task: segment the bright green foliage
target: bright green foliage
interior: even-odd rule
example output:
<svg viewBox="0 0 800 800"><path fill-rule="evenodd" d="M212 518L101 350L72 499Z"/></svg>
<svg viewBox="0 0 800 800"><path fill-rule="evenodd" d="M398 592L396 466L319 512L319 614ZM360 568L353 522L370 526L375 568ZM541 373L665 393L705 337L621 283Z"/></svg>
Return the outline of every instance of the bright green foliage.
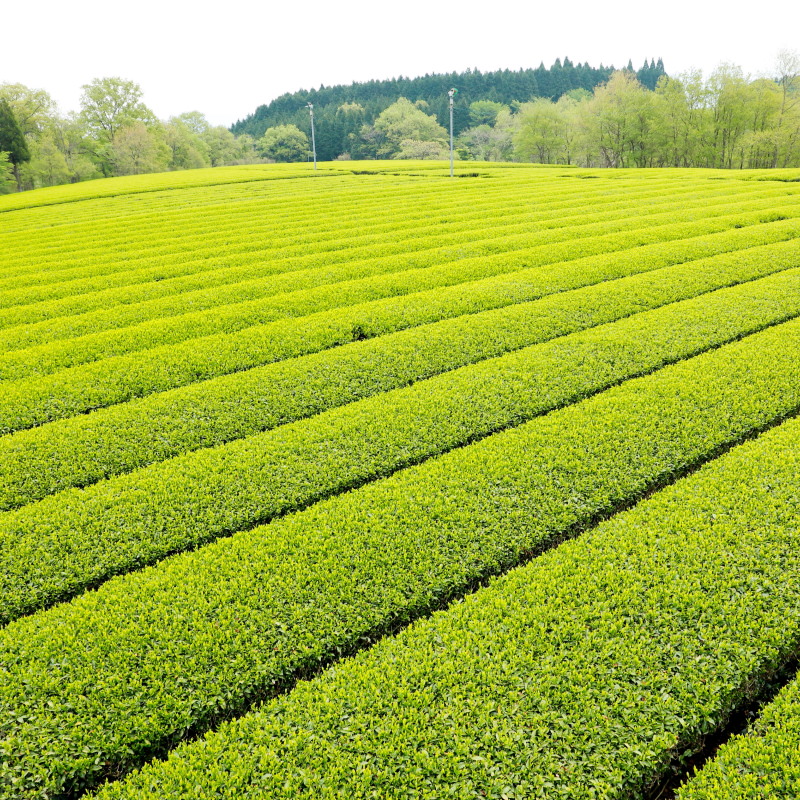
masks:
<svg viewBox="0 0 800 800"><path fill-rule="evenodd" d="M81 113L88 127L100 141L111 142L121 128L139 121L149 120L153 118L152 112L141 102L142 94L141 88L133 82L116 77L95 79L82 87Z"/></svg>
<svg viewBox="0 0 800 800"><path fill-rule="evenodd" d="M263 329L249 328L237 334L220 334L202 341L193 340L180 344L107 359L75 368L67 372L6 382L4 395L0 400L0 430L10 432L184 384L188 382L258 365L273 359L263 357ZM371 296L402 293L402 281L407 282L408 289L429 285L447 285L482 276L513 271L519 267L552 264L559 256L566 261L676 238L731 229L751 221L775 219L761 212L715 217L713 210L709 210L709 219L691 223L673 223L600 236L570 239L566 244L545 244L508 254L493 255L491 246L485 256L449 263L440 268L434 266L442 259L425 254L398 259L405 272L399 279L394 275L387 281L368 281L365 293L361 285L356 285L352 302L362 301ZM388 283L391 292L375 292L374 283ZM338 291L335 295L338 304L346 296ZM428 265L435 264L427 274L420 268ZM282 353L282 357L298 354L292 351ZM325 289L325 297L331 298L331 289ZM575 270L569 270L570 277L575 281ZM409 269L414 261L417 269Z"/></svg>
<svg viewBox="0 0 800 800"><path fill-rule="evenodd" d="M694 746L726 716L793 647L800 624L800 559L796 545L800 426L796 420L732 452L631 510L513 572L447 611L422 622L241 719L96 795L103 800L194 797L202 798L544 797L577 800L642 796L673 756ZM782 778L780 771L758 777L765 791L717 793L718 783L703 799L795 797L796 781L784 792L770 792L770 781Z"/></svg>
<svg viewBox="0 0 800 800"><path fill-rule="evenodd" d="M261 368L257 368L177 390L156 394L140 402L117 405L87 417L83 415L0 439L0 509L12 508L70 486L85 486L97 480L187 451L236 439L455 367L657 306L784 269L796 263L794 240L774 246L756 247L600 284L527 303L509 287L509 279L462 286L448 294L438 290L409 296L402 302L375 303L329 314L311 315L303 326L295 323L274 326L284 347L295 337L307 345L317 336L380 336L372 341ZM390 335L395 321L424 323L431 318L474 309L480 303L501 308Z"/></svg>
<svg viewBox="0 0 800 800"><path fill-rule="evenodd" d="M192 339L220 331L231 333L283 317L312 313L387 295L397 295L425 285L447 285L453 282L454 272L446 257L460 234L455 234L446 247L441 236L435 238L437 246L402 258L352 260L338 268L276 278L270 291L261 280L249 280L206 291L206 295L219 303L208 310L174 315L167 319L158 318L148 324L113 332L105 331L80 337L74 321L66 320L70 337L56 345L58 325L65 325L65 320L57 320L55 324L0 332L0 342L18 351L8 354L0 368L0 378L14 380L47 373L115 355ZM460 262L457 275L463 280L498 271L508 264L515 267L523 257L534 263L554 249L536 243L592 237L597 230L629 227L615 215L609 223L566 226L533 234L515 234L518 226L510 225L504 228L505 236L495 229L496 238L473 242L473 251L484 250L488 257ZM752 230L743 240L754 245L771 237L780 238L800 230L800 215L794 206L785 206L771 213L782 218L765 229ZM762 212L746 213L744 205L735 216L726 214L730 207L707 207L708 217L723 216L718 222L730 228L758 225L773 217ZM681 215L675 208L651 215L648 221L654 224ZM105 311L100 318L125 321L120 312ZM190 308L201 304L201 298L195 292L186 301ZM327 284L304 291L304 285L318 283L325 277L336 287ZM37 347L24 347L34 337L47 342ZM658 230L665 240L671 238L676 228ZM512 260L496 258L506 248L511 248ZM376 262L386 265L386 273L378 272ZM753 205L764 207L773 201L757 201ZM682 235L692 229L679 228L677 232ZM254 295L264 298L247 302ZM429 272L423 277L420 273L426 267ZM176 311L174 298L169 308ZM603 244L614 246L607 238Z"/></svg>
<svg viewBox="0 0 800 800"><path fill-rule="evenodd" d="M701 207L708 217L741 215L705 232L780 219L787 215L776 211L776 192L756 185L734 204L724 187L699 192L687 209L687 198L667 203L650 193L603 204L612 210L596 211L592 206L604 194L599 192L575 198L568 205L558 198L544 213L521 212L505 224L486 227L486 214L499 214L501 205L493 198L454 220L447 216L448 232L429 224L434 208L396 219L391 207L382 212L393 217L381 232L365 234L361 215L322 238L301 232L294 243L286 225L250 217L227 219L209 237L207 220L200 236L189 236L186 217L197 226L197 215L181 215L174 228L161 219L158 234L166 240L131 256L129 240L142 233L137 228L121 233L112 232L100 245L93 239L92 255L75 268L63 269L63 244L56 239L52 253L39 255L48 237L34 247L39 260L22 268L17 257L14 269L3 270L0 320L5 325L18 325L156 298L170 296L202 288L217 289L249 279L270 277L268 285L262 280L262 296L356 278L461 261L474 270L473 258L508 252L515 254L521 267L526 265L525 246L594 237L618 230L640 230L659 218L663 222L673 219L677 208L684 219L696 220ZM710 222L702 221L677 231L679 239L695 234ZM232 223L247 224L253 231L242 244ZM125 271L108 259L110 254L129 262ZM635 213L642 203L652 204L652 215ZM18 252L32 249L29 241L15 242ZM418 220L423 221L418 233L405 238L409 225L416 231ZM613 246L608 240L597 243L601 253ZM662 239L676 238L671 230L661 228ZM378 206L382 199L374 192L369 202ZM537 262L551 254L553 247L540 253ZM386 241L394 234L403 233L400 241ZM626 245L640 247L644 242L634 239ZM430 204L427 193L414 199ZM293 225L301 226L309 220L300 217ZM569 256L562 247L558 261ZM174 240L179 231L184 247ZM788 216L795 214L793 204L788 206ZM187 259L185 247L189 247L193 257ZM265 249L272 257L265 264ZM764 213L745 215L760 208Z"/></svg>
<svg viewBox="0 0 800 800"><path fill-rule="evenodd" d="M126 772L213 726L220 733L105 791L131 797L274 796L636 798L665 778L669 762L691 752L786 662L798 640L796 421L715 461L730 448L800 412L800 185L797 172L638 171L472 164L451 181L446 162L388 161L256 166L103 181L0 198L0 551L0 797L66 798ZM197 114L173 122L172 158L209 157L230 143ZM412 629L351 661L347 656L414 621ZM340 658L335 671L293 689L297 680ZM792 742L784 736L762 763L774 763ZM510 112L500 108L495 123L510 137ZM487 581L532 559L532 563L485 589ZM569 98L559 104L567 116L582 102ZM48 156L39 137L38 172Z"/></svg>
<svg viewBox="0 0 800 800"><path fill-rule="evenodd" d="M182 549L255 524L511 426L617 382L793 316L800 315L800 273L794 271L607 326L468 367L314 417L302 422L216 448L205 449L79 492L62 492L38 504L0 517L0 536L4 541L0 590L0 619L7 620L107 577ZM394 340L345 347L338 358L327 354L281 365L258 377L271 389L254 399L254 408L274 410L266 425L281 423L282 396L297 417L324 410L326 394L335 406L371 392L365 374L374 382L372 393L458 364L458 358L485 359L497 351L496 337L507 336L506 347L559 333L545 328L537 336L529 331L541 309L520 309L475 327L470 320ZM628 286L618 293L617 317L653 301L646 290L636 297ZM612 315L615 305L607 295L594 313ZM567 318L593 309L572 305L561 312ZM214 491L198 498L194 486L212 486ZM243 397L229 394L226 405L234 408ZM562 376L565 360L577 364ZM112 498L115 511L109 518L106 513ZM505 386L499 397L491 387ZM71 567L65 567L65 546ZM425 346L423 337L437 344Z"/></svg>
<svg viewBox="0 0 800 800"><path fill-rule="evenodd" d="M677 793L678 800L795 800L800 784L800 682L795 680L779 694L777 698L765 708L745 735L735 737L721 748L714 759L703 766Z"/></svg>
<svg viewBox="0 0 800 800"><path fill-rule="evenodd" d="M307 135L294 125L281 125L276 127L268 128L259 142L260 149L266 157L278 162L294 162L307 160L311 152Z"/></svg>
<svg viewBox="0 0 800 800"><path fill-rule="evenodd" d="M519 112L518 125L514 140L515 150L523 160L546 164L557 163L564 138L564 122L559 108L549 100L542 99L521 105Z"/></svg>
<svg viewBox="0 0 800 800"><path fill-rule="evenodd" d="M179 738L185 731L236 711L248 700L269 693L306 669L431 608L485 575L504 569L548 542L564 538L641 496L746 435L800 409L800 364L794 355L800 343L800 322L790 322L608 391L544 417L281 520L164 563L158 567L108 582L96 592L9 625L0 636L0 655L14 670L0 689L8 760L12 766L2 778L15 776L49 796L66 786L78 786L135 761L159 743ZM508 404L516 396L513 387L479 381L477 390ZM441 422L454 428L465 423L442 412ZM156 492L166 502L169 490L153 485L142 492ZM48 752L21 760L22 753Z"/></svg>
<svg viewBox="0 0 800 800"><path fill-rule="evenodd" d="M507 107L503 103L481 100L470 103L469 110L469 115L470 123L475 126L484 124L491 125L495 123L498 113Z"/></svg>
<svg viewBox="0 0 800 800"><path fill-rule="evenodd" d="M156 122L153 112L141 101L142 91L136 83L116 77L95 79L82 86L81 107L81 120L85 125L92 143L93 154L105 175L112 175L114 165L123 164L122 174L137 174L147 169L160 166L152 159L152 151L158 147L143 124Z"/></svg>
<svg viewBox="0 0 800 800"><path fill-rule="evenodd" d="M405 98L402 97L379 114L372 127L365 126L362 130L362 137L373 147L370 155L400 158L444 158L447 135L447 131L439 124L434 116L428 114ZM417 143L414 149L419 150L421 145L425 144L434 149L439 148L438 152L432 152L426 155L412 155L412 143Z"/></svg>

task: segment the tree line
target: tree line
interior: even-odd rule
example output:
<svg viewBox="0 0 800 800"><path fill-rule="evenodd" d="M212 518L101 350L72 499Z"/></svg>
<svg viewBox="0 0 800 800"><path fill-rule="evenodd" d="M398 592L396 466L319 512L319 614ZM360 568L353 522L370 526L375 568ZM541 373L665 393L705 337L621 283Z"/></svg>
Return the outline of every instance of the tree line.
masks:
<svg viewBox="0 0 800 800"><path fill-rule="evenodd" d="M443 74L431 74L416 78L399 78L306 90L284 94L233 125L230 129L236 134L248 134L258 139L270 128L291 124L303 131L309 131L307 104L312 102L318 129L317 153L320 160L332 160L345 153L354 158L365 157L358 135L363 124L372 125L382 112L402 97L422 107L442 125L449 125L448 89L456 87L459 93L454 106L454 131L457 136L473 124L469 109L470 101L483 100L511 106L538 96L555 100L570 91L582 89L591 93L595 87L607 81L615 70L613 66L591 67L588 63L576 64L566 57L563 62L558 58L549 69L542 63L537 69L482 71L477 69ZM658 80L665 72L662 60L646 62L635 74L644 87L654 89ZM633 72L633 66L629 61L627 69Z"/></svg>
<svg viewBox="0 0 800 800"><path fill-rule="evenodd" d="M590 89L611 77L613 67L590 67L588 63L575 65L567 58L548 68L481 73L477 70L411 79L402 78L286 94L229 128L210 125L201 112L187 112L161 122L142 100L142 91L136 83L118 78L101 78L83 86L79 112L61 115L48 92L13 83L0 83L0 190L27 189L95 178L168 170L308 158L310 150L305 142L310 128L306 103L316 102L319 125L317 150L320 160L329 160L343 155L351 157L378 157L377 149L358 137L363 125L373 126L378 116L401 97L407 95L434 112L441 121L447 113L446 89L458 84L464 97L479 97L492 102L511 102L541 95L556 98L570 89ZM664 71L660 60L644 64L637 74L645 85L652 85ZM467 101L460 101L456 109L456 127L459 132L471 125ZM438 149L428 147L425 152L438 153Z"/></svg>
<svg viewBox="0 0 800 800"><path fill-rule="evenodd" d="M457 157L466 160L514 161L601 167L661 167L768 168L800 166L800 55L785 50L779 54L773 78L748 78L739 67L723 63L706 78L698 70L675 76L661 74L651 90L632 69L615 71L591 92L582 87L570 89L557 98L541 97L507 103L489 99L471 100L459 93L462 124L455 127ZM318 143L327 124L340 138L337 158L447 158L450 136L439 113L425 99L400 97L370 121L367 108L351 100L337 107L333 116L321 116L315 106ZM268 128L259 140L262 151L275 160L302 160L308 156L308 136L299 124L284 123ZM440 101L447 103L446 91Z"/></svg>
<svg viewBox="0 0 800 800"><path fill-rule="evenodd" d="M14 83L0 83L0 190L27 189L104 177L235 164L264 162L252 136L244 134L237 136L224 126L212 126L200 111L187 112L161 122L143 102L141 88L132 81L113 77L94 80L83 86L79 112L61 115L48 92Z"/></svg>
<svg viewBox="0 0 800 800"><path fill-rule="evenodd" d="M188 112L161 122L143 102L141 89L135 83L117 78L96 79L83 87L80 111L62 117L47 92L12 83L0 84L0 191L33 188L100 177L233 164L306 160L311 156L308 102L314 103L318 159L447 158L449 146L448 88L458 88L453 116L457 155L462 160L519 161L599 167L668 167L765 168L800 166L800 56L795 52L781 51L771 78L749 78L735 65L723 64L705 78L698 70L670 77L660 60L646 62L640 70L590 67L557 60L551 68L485 73L475 71L325 88L282 96L229 129L211 125L200 112Z"/></svg>

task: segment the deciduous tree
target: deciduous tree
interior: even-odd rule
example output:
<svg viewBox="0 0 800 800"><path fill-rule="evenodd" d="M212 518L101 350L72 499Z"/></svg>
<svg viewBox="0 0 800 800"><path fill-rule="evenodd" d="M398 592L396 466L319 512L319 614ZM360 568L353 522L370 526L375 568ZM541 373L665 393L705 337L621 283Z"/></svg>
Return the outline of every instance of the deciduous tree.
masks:
<svg viewBox="0 0 800 800"><path fill-rule="evenodd" d="M521 160L545 164L556 163L562 158L565 147L565 120L560 107L548 99L541 98L521 105L518 114L518 125L514 138L515 154Z"/></svg>
<svg viewBox="0 0 800 800"><path fill-rule="evenodd" d="M258 144L264 156L278 162L294 162L306 160L310 152L308 136L296 126L291 124L268 128Z"/></svg>
<svg viewBox="0 0 800 800"><path fill-rule="evenodd" d="M64 155L55 143L52 133L48 133L33 142L31 147L32 157L26 168L31 183L35 186L53 186L69 182L71 173Z"/></svg>
<svg viewBox="0 0 800 800"><path fill-rule="evenodd" d="M608 82L595 90L594 98L586 104L586 130L596 152L600 153L602 165L607 167L648 166L649 160L651 122L653 115L651 96L641 85L632 71L624 70L613 73Z"/></svg>
<svg viewBox="0 0 800 800"><path fill-rule="evenodd" d="M209 148L206 142L201 138L202 128L193 127L191 122L184 121L187 115L182 115L170 119L164 127L164 140L170 151L168 168L175 170L197 168L211 166Z"/></svg>
<svg viewBox="0 0 800 800"><path fill-rule="evenodd" d="M89 130L98 138L110 142L121 127L138 122L155 122L156 118L152 111L141 102L142 94L141 88L135 83L115 77L96 79L82 86L83 92L81 99L81 115Z"/></svg>
<svg viewBox="0 0 800 800"><path fill-rule="evenodd" d="M449 148L444 142L436 141L405 140L401 142L399 151L391 157L395 159L428 160L444 160L449 158Z"/></svg>
<svg viewBox="0 0 800 800"><path fill-rule="evenodd" d="M49 128L57 115L56 105L52 98L46 91L38 89L31 89L23 84L15 83L0 84L0 98L8 102L16 118L22 133L27 137L39 135Z"/></svg>
<svg viewBox="0 0 800 800"><path fill-rule="evenodd" d="M485 100L478 100L469 104L469 115L470 121L473 126L477 126L485 124L492 126L495 124L498 113L507 107L502 103Z"/></svg>
<svg viewBox="0 0 800 800"><path fill-rule="evenodd" d="M13 167L10 161L8 153L0 151L0 193L4 193L10 190L15 184L13 172Z"/></svg>
<svg viewBox="0 0 800 800"><path fill-rule="evenodd" d="M116 175L142 174L166 169L169 162L170 149L155 131L151 130L142 122L135 122L117 130L112 143L112 156Z"/></svg>
<svg viewBox="0 0 800 800"><path fill-rule="evenodd" d="M448 133L437 121L435 117L424 113L406 98L402 97L383 111L377 118L373 127L378 136L382 140L375 155L391 156L401 151L403 141L430 142L446 145L448 138Z"/></svg>

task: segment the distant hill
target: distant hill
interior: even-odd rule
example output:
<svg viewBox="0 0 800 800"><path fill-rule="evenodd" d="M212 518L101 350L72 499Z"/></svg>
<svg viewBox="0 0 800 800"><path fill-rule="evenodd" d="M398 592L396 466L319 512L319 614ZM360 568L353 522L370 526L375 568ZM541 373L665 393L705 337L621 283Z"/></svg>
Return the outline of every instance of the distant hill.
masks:
<svg viewBox="0 0 800 800"><path fill-rule="evenodd" d="M549 69L542 64L536 69L457 72L427 75L417 78L396 78L285 93L268 104L257 107L255 112L231 127L232 132L238 135L246 133L258 138L270 127L283 124L295 124L303 130L309 130L309 115L305 106L309 101L314 104L317 127L317 149L320 160L330 160L347 150L349 134L357 132L363 124L372 124L378 115L401 96L415 102L422 101L428 105L426 112L435 114L441 125L448 125L448 108L447 91L453 87L459 89L453 118L456 135L469 127L469 104L477 100L488 100L509 104L527 101L534 97L546 97L555 100L566 92L575 89L593 90L595 86L606 81L614 70L614 66L591 67L588 63L574 64L566 57L563 62L558 58ZM646 63L635 73L642 84L652 90L660 76L666 73L661 58ZM357 104L361 109L350 107L345 114L339 108L346 104ZM629 61L626 69L633 71L633 64Z"/></svg>

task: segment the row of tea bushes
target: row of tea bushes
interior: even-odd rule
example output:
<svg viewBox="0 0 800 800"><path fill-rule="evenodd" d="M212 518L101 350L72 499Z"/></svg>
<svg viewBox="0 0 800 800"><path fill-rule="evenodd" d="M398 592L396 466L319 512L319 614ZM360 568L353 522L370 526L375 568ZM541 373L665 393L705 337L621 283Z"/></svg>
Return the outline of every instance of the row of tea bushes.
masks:
<svg viewBox="0 0 800 800"><path fill-rule="evenodd" d="M688 755L764 682L796 646L800 624L800 552L797 547L797 499L800 488L800 422L794 420L732 452L589 533L508 574L450 609L436 614L239 719L96 794L97 800L285 798L540 798L578 800L645 796L672 762ZM736 749L729 749L722 781L716 770L679 797L705 800L794 799L798 785L797 691L784 696L785 726L764 728Z"/></svg>
<svg viewBox="0 0 800 800"><path fill-rule="evenodd" d="M677 793L678 800L794 800L800 790L800 683L796 679L780 693L775 700L764 708L756 721L744 735L734 737L719 750L713 759L705 764ZM790 529L796 537L800 531L796 517Z"/></svg>
<svg viewBox="0 0 800 800"><path fill-rule="evenodd" d="M395 241L349 248L346 237L337 238L338 249L325 251L311 245L306 254L273 259L258 241L232 247L245 247L245 252L224 257L218 245L202 256L196 249L182 249L174 256L157 257L154 264L140 266L123 263L108 274L63 281L48 285L13 288L15 280L2 293L0 321L3 325L27 323L69 313L78 313L108 306L110 302L134 298L160 297L191 288L219 286L247 278L277 276L297 282L300 289L321 268L335 276L338 267L348 274L357 266L362 272L371 268L371 274L423 267L449 260L506 252L578 238L596 238L605 234L641 227L634 199L627 209L599 213L605 217L612 216L611 221L585 224L581 214L563 220L563 214L553 219L550 230L531 230L531 223L519 224L522 232L512 236L499 235L495 226L484 222L497 216L490 208L470 236L447 234L442 224L430 235L416 242L405 243L405 236L398 231ZM766 215L777 205L776 198L770 195L749 202L724 196L719 204L684 208L678 216L691 221L703 216L722 216L738 211L762 209ZM104 303L98 305L98 294L103 296ZM668 215L658 214L663 219L672 219Z"/></svg>
<svg viewBox="0 0 800 800"><path fill-rule="evenodd" d="M414 296L416 310L423 315L443 314L446 319L349 345L197 383L0 438L0 511L17 507L72 486L82 486L199 448L219 445L474 362L728 286L776 273L796 263L794 242L751 248L558 293L536 301L479 312L474 306L497 306L516 298L500 281L464 287L455 299L462 300L461 311L471 310L477 313L448 319L454 307L441 292ZM391 330L392 316L408 325L415 320L409 297L404 302L371 307L370 323ZM791 285L794 277L787 275L759 288L758 284L711 300L710 307L728 302L735 314L737 300ZM765 322L794 308L791 294L762 318ZM357 324L345 314L336 321L343 336ZM738 331L746 331L754 318L733 319ZM723 312L719 333L724 338L731 330ZM660 317L670 320L687 312L677 308ZM686 245L678 252L691 253Z"/></svg>
<svg viewBox="0 0 800 800"><path fill-rule="evenodd" d="M275 339L275 323L248 328L228 335L222 333L143 351L108 358L46 375L5 382L0 400L0 432L7 433L205 379L313 351L341 342L344 314L333 310L323 323L322 346L304 334L299 341L281 332ZM564 264L552 265L553 255L523 251L516 255L472 259L473 273L464 261L424 271L420 270L348 284L351 293L345 302L355 304L388 295L399 295L514 271L537 264L550 266L539 273L539 278L553 292L653 268L653 262L636 257L645 255L640 245L668 240L734 228L737 217L670 225L579 241L570 246L552 245L568 258ZM739 247L764 238L784 240L797 234L796 218L768 223L740 232ZM343 286L322 286L319 293L331 303L343 302ZM606 252L636 249L633 269L624 269L631 259L608 259ZM300 319L278 323L281 328L307 327L308 320ZM329 326L334 325L338 335L331 341ZM588 253L599 257L573 263ZM308 302L309 297L290 297L291 301ZM354 339L352 327L345 334L345 341ZM530 286L527 298L523 294L518 300L531 299ZM550 245L536 250L552 250ZM372 320L372 308L366 316Z"/></svg>
<svg viewBox="0 0 800 800"><path fill-rule="evenodd" d="M533 230L557 227L565 223L564 210L548 208L546 212L533 212L527 209L510 215L503 207L483 203L467 211L425 211L425 226L406 217L401 222L394 218L389 224L391 228L375 223L369 225L370 234L360 234L357 239L367 236L383 239L388 231L411 239L430 235L432 228L440 234L444 225L448 231L463 230L470 233L478 220L483 224L488 216L505 212L495 227L498 235L523 223ZM95 327L86 327L84 333L103 330L99 323L102 318L113 328L162 316L160 304L169 316L182 311L202 310L202 300L210 307L214 304L220 305L237 300L258 299L270 288L261 284L263 277L236 281L239 272L232 272L233 281L219 285L219 274L209 275L210 287L192 289L193 296L183 298L185 305L181 305L181 296L188 292L149 301L153 312L149 317L142 315L131 321L124 321L118 325L112 311L129 313L127 308L109 308L83 314L71 324L88 325L94 320ZM70 324L68 319L55 317L51 320L5 328L0 331L0 348L13 349L65 337L59 326ZM630 200L604 203L601 211L588 211L584 208L570 209L584 221L600 218L611 209L621 206L628 215L637 202ZM355 234L349 230L344 237L338 230L335 241L341 248L351 250ZM652 198L648 201L653 213L672 197L668 196L656 203ZM214 261L213 252L197 260ZM249 259L247 263L267 260L264 254L257 259ZM696 203L708 197L693 195L692 200ZM261 294L255 294L256 285L261 285ZM219 273L218 268L211 268L207 273ZM119 265L111 264L108 269L119 269Z"/></svg>
<svg viewBox="0 0 800 800"><path fill-rule="evenodd" d="M0 783L7 796L55 797L121 773L187 735L244 710L250 703L291 684L297 676L435 608L484 578L632 503L746 437L800 410L800 322L789 322L642 378L629 381L600 395L259 528L112 581L70 602L13 622L0 633L2 760ZM544 677L552 664L555 695L534 705L561 715L576 708L578 735L590 754L595 735L586 736L589 717L599 724L617 707L619 722L610 727L608 740L623 765L650 741L663 753L680 740L658 720L631 726L629 716L642 708L667 709L671 689L703 690L694 673L671 684L665 659L706 669L711 699L720 702L717 680L725 680L725 643L714 642L695 659L690 650L718 631L741 634L748 654L759 630L768 635L767 612L773 609L780 637L786 635L792 596L787 586L778 593L761 579L778 563L781 586L787 583L786 563L766 551L767 539L754 536L754 572L733 583L715 576L706 536L693 552L685 537L673 552L678 561L696 551L701 568L696 599L722 597L705 615L701 637L687 626L693 617L679 593L663 610L649 601L670 573L693 584L695 572L669 566L657 574L638 563L627 573L614 563L606 571L590 551L548 584L523 574L520 585L542 593L541 604L528 597L507 601L485 624L469 619L452 639L433 628L429 646L443 658L420 659L426 648L413 644L413 663L437 664L467 688L466 705L439 715L440 704L458 695L451 682L432 680L423 706L446 724L465 723L465 737L529 757L498 725L508 711L474 690L479 685L493 686L507 700L513 674L531 688L544 680L524 663L519 672L510 666L542 653ZM586 646L589 672L561 674L547 648L546 636ZM618 619L593 611L580 592L591 585L605 602L631 601L634 605ZM420 684L412 674L413 690L386 716L378 705L368 725L401 723L404 702L413 716ZM624 703L575 702L577 687L601 690L618 699L626 675L633 691ZM546 625L505 625L514 614L542 604L556 613ZM377 726L386 745L380 751L426 758L426 741L405 745ZM376 764L355 771L362 733L338 753L352 776L371 774ZM650 689L634 680L644 657L656 659L652 703L641 702ZM723 534L717 566L736 573L738 544ZM553 595L557 588L588 616L572 627ZM537 750L546 759L567 726L549 724L545 742ZM475 640L486 645L473 662L485 666L472 682L465 658ZM627 634L626 622L651 638L627 660L619 661L637 638ZM599 646L613 632L621 634L603 662L609 670L597 673ZM623 592L612 581L625 574L654 584ZM309 740L300 721L298 745L327 758L327 749ZM336 694L317 691L311 703L321 711L336 704ZM634 548L649 539L636 524L626 541ZM435 754L421 775L445 777ZM794 538L777 529L787 555L796 557ZM748 481L738 472L733 500L743 500ZM656 564L667 566L665 535L655 549ZM218 778L220 770L207 763L193 778ZM293 737L277 747L288 770ZM350 704L363 697L361 685L348 680ZM375 673L394 676L392 652ZM231 791L238 791L239 767L222 767L232 779ZM506 646L517 660L486 660ZM342 774L332 756L325 775L338 781ZM397 731L414 736L422 730L414 720ZM694 523L698 515L677 504L682 520ZM777 448L769 448L770 463L785 464ZM393 697L391 686L375 683L381 697ZM344 728L361 712L341 711ZM567 737L564 752L574 758L576 741ZM287 791L296 795L301 785L288 775ZM716 724L702 701L700 719ZM417 770L403 770L403 780L416 781ZM702 506L712 497L705 489L697 494ZM234 758L250 774L241 751ZM565 660L578 668L574 649ZM474 721L468 708L487 714ZM340 727L323 725L318 730L333 733ZM683 701L670 716L688 711ZM664 513L653 514L662 531ZM502 395L502 381L490 387Z"/></svg>
<svg viewBox="0 0 800 800"><path fill-rule="evenodd" d="M263 522L520 423L621 382L800 314L800 269L778 276L673 305L478 363L221 446L200 450L82 489L65 491L0 517L0 619L5 621L170 554ZM332 376L337 373L355 383L368 380L358 347L350 364L320 359L298 375L289 373L276 391L285 395L336 391ZM404 361L414 370L419 343L413 342L399 355L381 351L370 372L392 376ZM426 350L434 354L445 348L443 337L431 338ZM457 350L462 341L457 332L451 345Z"/></svg>

